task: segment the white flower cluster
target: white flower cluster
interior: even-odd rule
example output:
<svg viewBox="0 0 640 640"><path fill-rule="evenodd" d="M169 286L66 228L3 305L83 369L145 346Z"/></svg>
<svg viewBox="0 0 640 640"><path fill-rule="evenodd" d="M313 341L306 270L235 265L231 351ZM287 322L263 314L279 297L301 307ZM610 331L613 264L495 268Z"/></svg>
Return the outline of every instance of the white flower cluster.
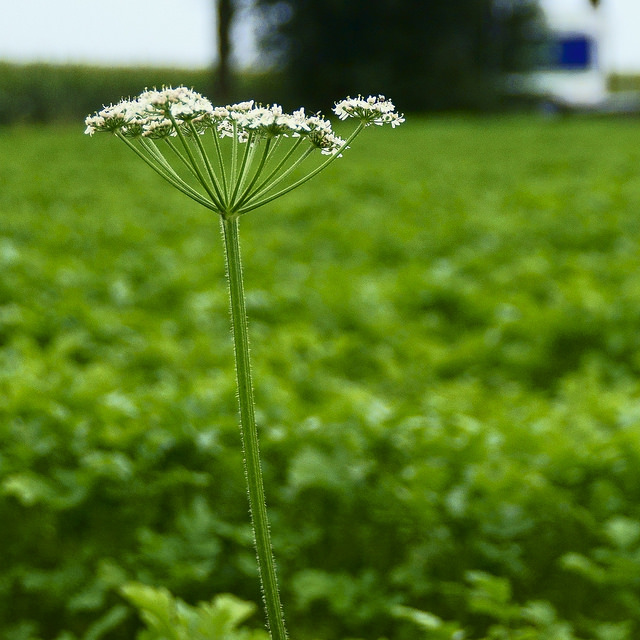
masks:
<svg viewBox="0 0 640 640"><path fill-rule="evenodd" d="M107 131L134 138L141 136L155 138L161 138L176 134L175 127L191 122L201 121L214 112L214 108L208 100L196 92L183 87L158 90L146 90L135 99L125 100L104 108L92 116L87 117L85 121L86 127L85 133L92 135L96 132Z"/></svg>
<svg viewBox="0 0 640 640"><path fill-rule="evenodd" d="M280 105L261 106L249 101L223 107L214 107L211 102L193 90L183 87L146 90L137 98L106 107L85 120L87 134L92 135L96 132L113 132L131 138L141 137L164 138L177 135L177 127L187 135L212 129L221 137L236 137L241 142L279 136L304 137L324 154L331 155L338 153L344 147L344 141L332 131L330 122L317 115L307 116L302 108L291 114L285 113Z"/></svg>
<svg viewBox="0 0 640 640"><path fill-rule="evenodd" d="M405 119L403 115L396 112L394 104L382 95L365 97L359 96L355 99L349 97L336 103L334 111L338 117L342 120L352 117L358 119L366 125L374 124L379 125L390 124L393 128L403 123Z"/></svg>
<svg viewBox="0 0 640 640"><path fill-rule="evenodd" d="M138 97L107 106L87 118L85 133L110 132L120 138L157 174L191 199L225 217L242 215L274 200L307 182L340 156L365 127L371 124L391 124L393 128L404 122L404 117L396 112L393 104L382 96L341 100L333 110L341 120L353 117L358 123L346 141L334 133L331 123L320 114L307 115L303 108L287 114L278 104L264 106L248 101L225 106L215 106L199 93L185 87L144 90ZM316 150L329 157L322 161L309 164L306 160ZM203 134L211 131L213 142L206 147ZM165 141L162 145L154 144L157 139ZM264 140L259 153L257 144ZM240 152L239 143L243 143L244 150ZM289 144L282 141L289 137Z"/></svg>

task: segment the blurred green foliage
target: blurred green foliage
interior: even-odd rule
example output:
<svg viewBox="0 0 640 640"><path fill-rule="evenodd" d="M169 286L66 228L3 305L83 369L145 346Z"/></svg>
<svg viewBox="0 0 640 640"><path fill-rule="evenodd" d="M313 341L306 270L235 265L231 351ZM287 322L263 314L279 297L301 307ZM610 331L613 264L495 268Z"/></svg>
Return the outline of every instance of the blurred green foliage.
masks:
<svg viewBox="0 0 640 640"><path fill-rule="evenodd" d="M244 602L228 594L220 594L209 603L199 603L197 607L190 606L181 600L174 598L166 589L155 589L145 585L130 583L121 588L122 594L139 609L147 628L137 635L137 640L270 640L266 630L241 628L241 624L254 613L257 608L254 604Z"/></svg>
<svg viewBox="0 0 640 640"><path fill-rule="evenodd" d="M275 549L292 637L410 640L475 639L632 640L640 630L640 215L640 153L632 120L413 119L397 131L363 135L348 155L303 189L241 221L258 411ZM132 581L169 590L190 606L224 592L259 603L240 452L222 250L216 219L165 185L112 137L84 138L78 126L0 129L0 548L0 635L7 640L132 640L141 624L119 589Z"/></svg>
<svg viewBox="0 0 640 640"><path fill-rule="evenodd" d="M246 71L238 74L234 81L233 95L221 96L216 76L212 70L202 69L191 70L149 67L105 67L74 65L32 64L19 64L0 62L0 124L78 121L105 105L116 103L125 97L138 95L144 87L188 86L204 94L214 101L221 101L225 104L230 101L251 99L272 102L276 99L277 88L272 77L263 73Z"/></svg>

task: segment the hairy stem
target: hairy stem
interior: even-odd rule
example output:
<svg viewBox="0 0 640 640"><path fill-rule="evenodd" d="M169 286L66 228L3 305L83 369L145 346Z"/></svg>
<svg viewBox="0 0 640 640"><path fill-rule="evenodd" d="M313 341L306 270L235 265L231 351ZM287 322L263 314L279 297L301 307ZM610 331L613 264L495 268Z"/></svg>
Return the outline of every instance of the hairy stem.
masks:
<svg viewBox="0 0 640 640"><path fill-rule="evenodd" d="M272 549L260 458L257 427L255 419L253 390L251 378L247 319L244 292L238 230L238 220L237 216L227 217L222 216L222 228L225 247L226 269L230 295L231 318L235 355L240 415L240 426L244 455L245 471L258 565L269 629L273 640L286 640L287 637L277 581L276 569Z"/></svg>

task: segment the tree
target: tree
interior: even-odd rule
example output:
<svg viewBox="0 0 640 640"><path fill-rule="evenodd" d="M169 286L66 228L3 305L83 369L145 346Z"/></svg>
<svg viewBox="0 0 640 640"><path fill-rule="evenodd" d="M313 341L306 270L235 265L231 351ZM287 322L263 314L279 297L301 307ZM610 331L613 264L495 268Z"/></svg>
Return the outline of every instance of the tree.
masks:
<svg viewBox="0 0 640 640"><path fill-rule="evenodd" d="M220 100L225 101L229 100L232 90L231 53L231 31L235 10L235 0L217 0L217 17L218 51L217 82L216 93Z"/></svg>
<svg viewBox="0 0 640 640"><path fill-rule="evenodd" d="M330 99L353 93L389 93L402 109L437 109L491 106L499 99L499 79L502 73L527 68L527 40L535 30L539 13L536 0L367 0L256 0L266 23L273 25L261 42L266 52L277 55L292 100L325 109Z"/></svg>

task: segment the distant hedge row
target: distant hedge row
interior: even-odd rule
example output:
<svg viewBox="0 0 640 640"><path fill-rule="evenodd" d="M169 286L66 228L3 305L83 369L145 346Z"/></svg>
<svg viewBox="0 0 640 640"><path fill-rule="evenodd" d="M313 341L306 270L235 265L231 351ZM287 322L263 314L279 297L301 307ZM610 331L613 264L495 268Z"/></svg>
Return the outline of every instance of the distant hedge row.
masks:
<svg viewBox="0 0 640 640"><path fill-rule="evenodd" d="M214 72L205 69L193 70L162 68L121 68L67 65L30 64L26 65L0 63L0 125L15 123L49 122L82 118L102 105L117 101L124 96L136 95L146 87L169 85L187 85L216 100ZM274 80L263 75L245 74L237 79L236 92L238 99L255 98L266 102L273 101L270 88Z"/></svg>

